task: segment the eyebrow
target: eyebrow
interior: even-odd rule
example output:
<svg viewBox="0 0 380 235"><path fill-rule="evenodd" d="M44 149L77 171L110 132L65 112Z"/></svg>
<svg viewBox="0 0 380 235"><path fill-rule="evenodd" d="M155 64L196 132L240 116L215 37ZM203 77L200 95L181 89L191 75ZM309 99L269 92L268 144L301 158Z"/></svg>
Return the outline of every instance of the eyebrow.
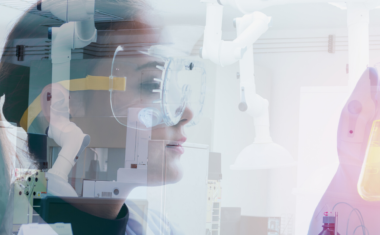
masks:
<svg viewBox="0 0 380 235"><path fill-rule="evenodd" d="M148 68L156 68L157 65L163 66L164 64L162 61L161 63L157 61L152 61L150 62L149 62L137 67L136 70L137 71L142 70Z"/></svg>

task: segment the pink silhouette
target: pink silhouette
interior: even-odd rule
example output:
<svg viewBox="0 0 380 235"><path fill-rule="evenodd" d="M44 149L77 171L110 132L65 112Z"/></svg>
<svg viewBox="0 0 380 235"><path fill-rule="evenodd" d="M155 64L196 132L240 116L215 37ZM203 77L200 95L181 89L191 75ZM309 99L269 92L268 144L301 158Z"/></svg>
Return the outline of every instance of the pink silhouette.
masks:
<svg viewBox="0 0 380 235"><path fill-rule="evenodd" d="M318 235L322 230L324 212L338 212L338 226L337 231L341 234L380 234L380 201L366 201L359 195L357 187L359 178L366 152L367 145L373 121L380 119L380 83L378 79L377 71L373 68L368 68L361 77L345 105L341 113L338 129L337 138L337 147L340 163L335 175L318 205L314 213L309 229L308 235ZM380 179L380 171L371 175L375 181Z"/></svg>

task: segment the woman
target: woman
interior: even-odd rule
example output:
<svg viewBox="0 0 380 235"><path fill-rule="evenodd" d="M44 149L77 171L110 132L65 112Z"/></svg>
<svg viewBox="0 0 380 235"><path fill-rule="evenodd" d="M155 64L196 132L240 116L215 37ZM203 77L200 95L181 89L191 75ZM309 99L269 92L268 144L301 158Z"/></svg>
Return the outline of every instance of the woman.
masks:
<svg viewBox="0 0 380 235"><path fill-rule="evenodd" d="M164 70L170 66L189 71L193 70L194 64L171 59L175 54L182 55L188 49L179 47L168 47L179 44L172 43L171 38L163 33L163 25L147 4L141 1L106 1L100 0L95 3L98 12L118 19L94 24L98 31L97 41L84 48L83 51L72 51L72 57L69 80L52 83L50 55L50 44L46 42L48 27L64 23L50 16L40 16L33 13L34 5L17 23L8 37L1 63L0 93L5 101L1 118L4 126L11 127L1 129L2 169L5 175L1 201L0 213L3 233L8 234L11 228L11 221L6 221L11 210L13 174L15 168L33 169L42 167L32 149L41 147L31 145L26 133L47 135L60 145L58 139L54 137L54 128L63 122L52 113L71 118L67 122L73 123L85 134L91 137L88 147L101 143L106 145L126 148L126 157L132 149L127 147L131 140L127 134L142 135L149 132L149 140L142 151L147 154L145 162L133 162L124 168L137 169L146 169L145 183L136 178L120 179L119 175L117 181L129 182L121 190L125 199L134 187L143 185L152 186L178 182L182 177L180 158L184 151L181 144L185 142L184 126L193 120L193 112L190 108L190 104L185 102L190 93L185 85L181 91L165 82L181 73L176 70ZM124 208L124 199L112 206L106 207L94 204L74 206L84 216L89 215L100 224L120 226L128 220L128 213ZM127 228L127 234L142 234L137 209L129 208L130 218ZM13 123L18 126L18 131L16 144L10 141L14 127L8 124ZM171 224L166 224L165 234L179 234ZM152 213L150 220L162 225L160 217ZM173 93L165 93L171 100L164 100L163 87ZM61 164L51 162L53 169L60 169ZM125 227L113 232L119 235L125 231ZM84 89L75 86L82 82L86 84ZM152 225L150 230L161 229L159 225ZM50 193L54 196L62 197L61 193ZM99 229L91 234L102 234ZM109 83L110 74L115 83ZM12 164L14 155L18 162ZM73 220L73 230L77 229ZM48 177L54 177L60 174L53 174ZM121 222L114 224L113 220ZM162 107L168 108L163 111Z"/></svg>

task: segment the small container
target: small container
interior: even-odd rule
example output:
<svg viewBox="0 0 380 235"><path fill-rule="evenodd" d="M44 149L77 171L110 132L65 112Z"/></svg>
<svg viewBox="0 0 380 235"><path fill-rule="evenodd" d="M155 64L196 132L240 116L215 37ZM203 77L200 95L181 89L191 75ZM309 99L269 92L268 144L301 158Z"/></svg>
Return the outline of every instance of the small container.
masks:
<svg viewBox="0 0 380 235"><path fill-rule="evenodd" d="M324 227L323 228L322 232L317 235L335 235L335 216L324 216L323 219L323 223L324 223L322 227ZM339 233L336 234L340 235Z"/></svg>
<svg viewBox="0 0 380 235"><path fill-rule="evenodd" d="M371 131L368 142L366 152L357 186L358 193L364 200L371 201L380 201L380 120L375 120L372 125Z"/></svg>

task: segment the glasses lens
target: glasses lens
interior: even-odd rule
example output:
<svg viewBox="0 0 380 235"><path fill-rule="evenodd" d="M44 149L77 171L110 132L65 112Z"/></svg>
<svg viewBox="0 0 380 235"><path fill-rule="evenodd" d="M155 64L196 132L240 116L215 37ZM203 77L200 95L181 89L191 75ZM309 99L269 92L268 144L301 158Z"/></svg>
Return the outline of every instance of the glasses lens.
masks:
<svg viewBox="0 0 380 235"><path fill-rule="evenodd" d="M114 90L110 92L111 96L111 106L113 114L120 124L130 126L132 121L134 127L149 128L160 126L163 124L170 126L176 125L182 118L186 109L192 112L194 117L187 125L192 125L196 124L202 111L206 89L206 82L205 71L202 63L181 59L165 59L164 61L152 56L141 54L141 57L134 57L133 60L119 51L115 56L112 68L112 75L115 81L119 78L125 78L126 84L124 90ZM133 108L133 112L129 110Z"/></svg>
<svg viewBox="0 0 380 235"><path fill-rule="evenodd" d="M155 66L161 63L153 58L142 54L139 56L132 59L121 52L118 52L115 57L112 68L112 74L114 82L119 78L125 78L125 90L112 90L110 93L110 101L113 115L119 123L125 126L131 126L144 129L159 125L162 121L162 116L160 100L161 100L161 84L160 79L162 75L162 71Z"/></svg>
<svg viewBox="0 0 380 235"><path fill-rule="evenodd" d="M187 125L193 125L197 123L202 112L206 89L206 75L202 62L180 59L173 61L170 65L165 81L170 81L170 83L164 85L169 88L165 90L166 98L165 102L169 104L168 112L167 116L171 117L173 123L178 123L182 117L186 107L191 112L193 117Z"/></svg>

